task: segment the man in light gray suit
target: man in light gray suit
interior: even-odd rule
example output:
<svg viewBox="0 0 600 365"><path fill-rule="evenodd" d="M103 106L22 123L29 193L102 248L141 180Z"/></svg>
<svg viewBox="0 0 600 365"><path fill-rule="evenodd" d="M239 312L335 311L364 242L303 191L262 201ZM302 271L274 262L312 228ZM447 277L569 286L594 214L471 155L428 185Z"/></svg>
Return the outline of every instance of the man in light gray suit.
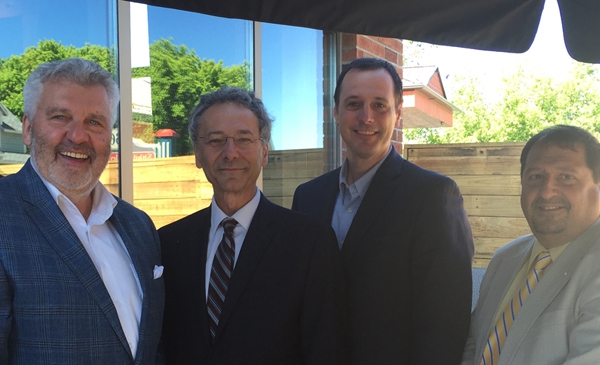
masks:
<svg viewBox="0 0 600 365"><path fill-rule="evenodd" d="M522 151L521 160L521 206L533 234L519 238L498 250L492 259L483 279L479 299L472 316L470 332L463 358L463 365L472 364L500 365L561 364L600 364L600 205L600 144L591 134L577 127L560 125L546 129L530 139Z"/></svg>

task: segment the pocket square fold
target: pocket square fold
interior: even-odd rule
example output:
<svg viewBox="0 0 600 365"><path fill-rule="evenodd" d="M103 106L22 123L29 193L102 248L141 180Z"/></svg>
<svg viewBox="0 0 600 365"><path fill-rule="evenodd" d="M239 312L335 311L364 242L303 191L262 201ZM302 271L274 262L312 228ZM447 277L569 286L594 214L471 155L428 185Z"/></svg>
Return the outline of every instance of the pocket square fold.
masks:
<svg viewBox="0 0 600 365"><path fill-rule="evenodd" d="M162 266L155 265L153 272L153 275L154 279L157 279L161 277L163 273L164 267Z"/></svg>

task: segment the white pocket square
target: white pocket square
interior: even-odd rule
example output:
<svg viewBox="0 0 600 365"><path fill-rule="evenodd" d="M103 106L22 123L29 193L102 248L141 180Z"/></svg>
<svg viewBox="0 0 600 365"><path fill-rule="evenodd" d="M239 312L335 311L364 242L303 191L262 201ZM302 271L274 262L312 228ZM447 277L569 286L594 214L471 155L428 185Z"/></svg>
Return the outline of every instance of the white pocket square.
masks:
<svg viewBox="0 0 600 365"><path fill-rule="evenodd" d="M154 279L157 279L161 277L163 273L164 268L163 266L159 266L155 265L153 272Z"/></svg>

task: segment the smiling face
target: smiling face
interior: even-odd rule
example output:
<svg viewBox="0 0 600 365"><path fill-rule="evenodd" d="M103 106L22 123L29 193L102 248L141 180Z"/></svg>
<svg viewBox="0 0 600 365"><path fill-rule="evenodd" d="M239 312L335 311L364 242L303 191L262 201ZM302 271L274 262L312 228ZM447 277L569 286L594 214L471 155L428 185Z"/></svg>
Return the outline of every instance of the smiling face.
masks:
<svg viewBox="0 0 600 365"><path fill-rule="evenodd" d="M65 81L60 82L46 82L36 107L35 115L31 121L27 115L23 117L23 143L31 148L31 155L40 174L70 199L75 201L89 194L97 182L109 159L111 135L110 119L111 113L108 94L102 85L84 86Z"/></svg>
<svg viewBox="0 0 600 365"><path fill-rule="evenodd" d="M362 70L352 69L346 75L342 82L339 100L339 105L335 105L334 114L342 139L347 144L349 161L363 162L371 166L375 164L387 154L394 128L399 126L401 104L396 108L393 82L391 77L385 69L369 70Z"/></svg>
<svg viewBox="0 0 600 365"><path fill-rule="evenodd" d="M209 137L205 138L199 138L194 147L197 167L203 169L208 180L213 186L216 201L221 209L228 215L227 206L231 206L231 201L239 209L254 197L256 182L262 169L267 163L267 144L260 140L259 123L257 118L252 111L236 103L229 102L211 106L200 117L200 126L198 130L198 137ZM237 146L231 138L227 139L225 145L221 147L216 147L206 144L208 138L242 137L255 140L247 146ZM225 200L229 201L226 205Z"/></svg>
<svg viewBox="0 0 600 365"><path fill-rule="evenodd" d="M592 171L586 164L584 147L576 143L576 150L564 149L554 145L540 146L534 146L528 154L522 178L522 186L521 203L522 209L533 233L543 246L547 248L556 247L571 241L580 235L595 222L600 215L600 183L593 180Z"/></svg>

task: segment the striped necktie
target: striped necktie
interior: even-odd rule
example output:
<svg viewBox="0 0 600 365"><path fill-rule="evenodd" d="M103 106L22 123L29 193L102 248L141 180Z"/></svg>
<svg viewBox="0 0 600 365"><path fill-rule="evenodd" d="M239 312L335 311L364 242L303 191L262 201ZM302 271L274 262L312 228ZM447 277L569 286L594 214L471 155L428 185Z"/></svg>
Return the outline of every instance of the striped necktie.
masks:
<svg viewBox="0 0 600 365"><path fill-rule="evenodd" d="M219 245L213 261L211 272L209 285L207 305L211 337L213 342L215 338L221 312L228 288L230 278L234 267L235 249L235 244L233 236L233 231L238 222L232 218L226 218L221 223L224 229L223 237Z"/></svg>
<svg viewBox="0 0 600 365"><path fill-rule="evenodd" d="M501 350L511 327L515 319L524 303L544 274L544 271L552 261L549 252L542 252L535 257L534 266L530 272L523 286L515 295L505 309L496 324L490 335L480 361L480 365L495 365L498 363Z"/></svg>

